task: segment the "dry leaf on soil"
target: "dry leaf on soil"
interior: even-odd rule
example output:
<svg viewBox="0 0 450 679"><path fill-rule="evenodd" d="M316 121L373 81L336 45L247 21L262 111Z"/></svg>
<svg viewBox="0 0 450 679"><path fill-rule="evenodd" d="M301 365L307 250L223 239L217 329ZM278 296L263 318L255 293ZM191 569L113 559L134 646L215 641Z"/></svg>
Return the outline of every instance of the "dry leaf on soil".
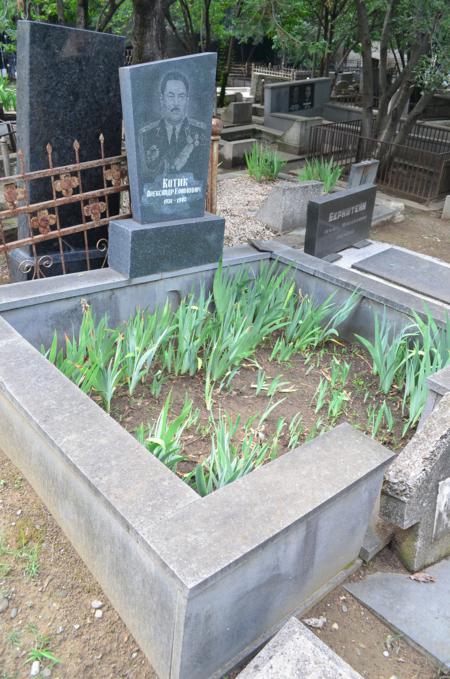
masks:
<svg viewBox="0 0 450 679"><path fill-rule="evenodd" d="M423 572L419 572L409 576L410 579L417 582L422 583L432 583L436 582L436 578L433 576Z"/></svg>

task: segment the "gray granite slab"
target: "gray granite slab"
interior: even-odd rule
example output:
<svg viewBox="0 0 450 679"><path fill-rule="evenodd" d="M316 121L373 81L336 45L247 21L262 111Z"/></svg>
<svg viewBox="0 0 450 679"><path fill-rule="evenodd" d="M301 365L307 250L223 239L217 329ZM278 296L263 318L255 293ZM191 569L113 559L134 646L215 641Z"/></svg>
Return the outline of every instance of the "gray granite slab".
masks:
<svg viewBox="0 0 450 679"><path fill-rule="evenodd" d="M376 186L371 185L349 189L310 200L308 204L306 229L304 249L305 253L321 258L347 248L364 239L368 238L374 208L376 192Z"/></svg>
<svg viewBox="0 0 450 679"><path fill-rule="evenodd" d="M437 262L414 253L408 252L394 247L359 261L352 266L357 270L374 275L443 302L450 304L450 266Z"/></svg>
<svg viewBox="0 0 450 679"><path fill-rule="evenodd" d="M151 224L142 224L132 219L117 220L110 223L109 247L108 259L110 267L131 279L152 274L189 268L219 261L223 251L224 229L225 222L223 218L208 213L199 218Z"/></svg>
<svg viewBox="0 0 450 679"><path fill-rule="evenodd" d="M424 571L435 577L436 582L423 584L411 580L408 575L396 573L376 573L359 582L347 584L345 588L363 604L409 640L414 645L420 648L446 668L450 668L450 559L446 559Z"/></svg>
<svg viewBox="0 0 450 679"><path fill-rule="evenodd" d="M133 218L140 223L151 223L203 216L206 191L212 119L215 96L216 53L205 53L122 68L120 72L120 78Z"/></svg>
<svg viewBox="0 0 450 679"><path fill-rule="evenodd" d="M50 142L53 148L53 166L75 163L73 143L76 138L80 144L80 158L82 162L100 157L99 134L103 133L105 140L105 153L107 157L121 154L121 104L118 72L124 57L124 37L31 21L19 21L17 35L18 68L17 85L17 127L18 147L24 152L26 172L48 168L46 145ZM83 234L74 234L65 238L65 258L69 272L86 269L85 258L78 255L84 248ZM29 190L30 202L50 200L53 196L51 182L46 179L30 183ZM71 226L83 222L79 203L59 208L61 226ZM36 245L38 255L55 254L55 264L46 271L46 275L61 274L61 267L58 263L58 244L56 239ZM96 257L100 267L105 255L96 251L96 242L107 235L107 227L102 227L88 232L88 241L91 248L91 267L95 266ZM101 170L94 169L82 174L83 189L87 191L104 187ZM118 197L108 197L110 215L118 214ZM19 233L21 237L29 235L27 222L23 219L19 221ZM27 251L21 251L24 258Z"/></svg>

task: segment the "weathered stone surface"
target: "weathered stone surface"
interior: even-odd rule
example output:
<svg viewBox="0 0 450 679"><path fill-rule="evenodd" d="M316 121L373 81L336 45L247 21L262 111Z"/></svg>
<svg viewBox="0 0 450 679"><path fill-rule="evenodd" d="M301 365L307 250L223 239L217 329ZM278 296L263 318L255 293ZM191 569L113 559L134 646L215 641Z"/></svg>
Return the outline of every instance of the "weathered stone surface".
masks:
<svg viewBox="0 0 450 679"><path fill-rule="evenodd" d="M256 138L249 137L241 140L227 140L223 139L220 141L219 152L219 161L224 168L231 168L243 164L245 160L245 154L250 153L254 144L258 143Z"/></svg>
<svg viewBox="0 0 450 679"><path fill-rule="evenodd" d="M353 163L350 170L348 181L348 188L354 188L363 185L370 185L375 183L379 165L379 160L365 160L358 163Z"/></svg>
<svg viewBox="0 0 450 679"><path fill-rule="evenodd" d="M450 366L448 366L431 375L427 379L427 383L429 392L426 404L423 410L419 424L419 429L421 428L428 417L440 401L443 395L450 391Z"/></svg>
<svg viewBox="0 0 450 679"><path fill-rule="evenodd" d="M416 571L450 554L450 394L446 394L424 423L422 427L395 460L386 474L380 508L382 518L400 528L395 535L395 544L401 559L410 570Z"/></svg>
<svg viewBox="0 0 450 679"><path fill-rule="evenodd" d="M447 195L445 199L444 206L442 214L442 219L450 219L450 195Z"/></svg>
<svg viewBox="0 0 450 679"><path fill-rule="evenodd" d="M345 588L363 604L384 620L401 635L420 648L445 668L450 669L450 619L448 603L450 599L450 560L446 559L424 571L436 581L423 584L412 580L403 574L397 573L376 573L367 577L363 580L346 584Z"/></svg>
<svg viewBox="0 0 450 679"><path fill-rule="evenodd" d="M264 648L238 676L239 679L362 679L361 675L354 670L311 631L296 618L291 618Z"/></svg>
<svg viewBox="0 0 450 679"><path fill-rule="evenodd" d="M248 124L252 123L252 109L253 105L252 102L235 101L230 103L223 112L221 117L224 122L237 125Z"/></svg>
<svg viewBox="0 0 450 679"><path fill-rule="evenodd" d="M353 268L369 273L393 282L404 287L411 289L450 305L450 265L423 256L419 253L410 252L394 247L373 255L354 264Z"/></svg>
<svg viewBox="0 0 450 679"><path fill-rule="evenodd" d="M120 69L120 78L133 217L138 223L149 223L203 217L206 192L212 118L215 96L216 53L204 53L127 67Z"/></svg>
<svg viewBox="0 0 450 679"><path fill-rule="evenodd" d="M205 214L204 217L153 224L141 224L132 219L114 221L110 223L109 249L108 256L109 266L130 278L145 276L157 273L189 268L218 261L222 255L224 234L224 219L215 215Z"/></svg>
<svg viewBox="0 0 450 679"><path fill-rule="evenodd" d="M277 183L272 189L260 208L256 216L256 218L269 226L276 231L283 232L300 228L306 228L306 223L307 207L310 200L320 196L323 189L323 183L316 181L293 182L287 181L283 181Z"/></svg>
<svg viewBox="0 0 450 679"><path fill-rule="evenodd" d="M114 35L30 21L18 21L17 127L18 147L24 151L26 171L48 168L46 145L50 142L53 148L53 166L75 163L73 143L77 139L80 144L80 160L85 161L100 157L99 134L103 133L105 140L105 156L115 156L121 153L121 108L118 71L123 62L125 39ZM66 237L66 259L69 270L79 271L87 268L84 256L80 257L80 251L84 251L84 241L82 233ZM49 179L31 183L29 189L30 203L54 198ZM91 267L100 266L105 256L96 250L96 244L100 238L107 236L107 228L100 228L88 232L88 239L91 250ZM36 246L38 255L50 254L55 256L54 266L46 270L46 276L61 273L61 267L58 261L59 249L56 241L46 241ZM58 208L63 227L82 223L81 207L77 204ZM103 187L102 171L93 170L83 174L83 190L91 190ZM118 197L109 197L110 215L118 214ZM29 234L27 222L20 219L19 234L22 238ZM14 257L18 264L26 258L28 251L22 250ZM17 281L22 278L17 270Z"/></svg>
<svg viewBox="0 0 450 679"><path fill-rule="evenodd" d="M375 201L376 186L349 189L324 196L310 201L308 205L305 245L304 249L305 253L321 258L347 248L359 241L368 238Z"/></svg>

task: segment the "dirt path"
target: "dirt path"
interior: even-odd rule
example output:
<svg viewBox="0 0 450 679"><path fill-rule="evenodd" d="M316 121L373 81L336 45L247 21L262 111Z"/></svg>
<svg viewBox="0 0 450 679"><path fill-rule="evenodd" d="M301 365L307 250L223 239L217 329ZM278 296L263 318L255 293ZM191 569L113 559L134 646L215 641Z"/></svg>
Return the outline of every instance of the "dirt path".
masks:
<svg viewBox="0 0 450 679"><path fill-rule="evenodd" d="M429 255L450 263L450 220L442 220L437 212L427 212L406 207L405 212L405 220L398 224L390 223L378 226L372 228L370 238L407 248L417 252Z"/></svg>

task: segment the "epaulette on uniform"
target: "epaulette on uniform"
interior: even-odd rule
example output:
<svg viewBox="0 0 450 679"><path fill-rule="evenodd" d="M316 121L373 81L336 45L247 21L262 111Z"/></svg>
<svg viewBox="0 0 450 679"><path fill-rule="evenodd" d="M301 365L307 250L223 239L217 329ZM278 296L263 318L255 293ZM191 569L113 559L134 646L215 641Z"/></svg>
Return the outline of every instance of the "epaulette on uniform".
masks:
<svg viewBox="0 0 450 679"><path fill-rule="evenodd" d="M154 122L147 125L142 128L141 127L140 133L146 132L154 129L160 125L161 124L161 120L158 120Z"/></svg>
<svg viewBox="0 0 450 679"><path fill-rule="evenodd" d="M194 119L188 118L188 120L189 124L195 126L199 127L204 130L206 129L206 125L204 122L198 121Z"/></svg>

